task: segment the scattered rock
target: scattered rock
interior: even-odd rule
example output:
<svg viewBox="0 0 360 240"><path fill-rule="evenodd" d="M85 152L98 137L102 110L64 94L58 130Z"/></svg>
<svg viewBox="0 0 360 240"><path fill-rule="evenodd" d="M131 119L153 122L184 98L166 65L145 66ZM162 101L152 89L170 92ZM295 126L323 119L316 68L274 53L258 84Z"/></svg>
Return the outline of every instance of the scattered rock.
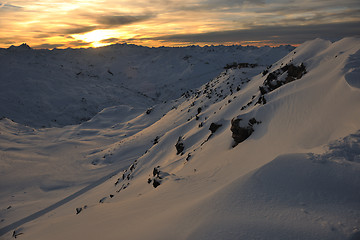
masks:
<svg viewBox="0 0 360 240"><path fill-rule="evenodd" d="M247 124L241 124L242 119L240 118L233 118L231 121L231 127L230 129L232 133L232 138L234 139L235 143L233 147L237 146L240 143L247 139L254 131L254 130L253 126L256 124L260 124L261 122L256 120L255 118L251 118L248 122Z"/></svg>
<svg viewBox="0 0 360 240"><path fill-rule="evenodd" d="M130 184L129 182L125 184L121 184L123 185L120 187L121 188L116 191L118 193L122 190L127 188ZM107 197L103 198L105 201L106 198Z"/></svg>
<svg viewBox="0 0 360 240"><path fill-rule="evenodd" d="M292 64L286 66L288 66L287 70L288 76L286 78L286 82L290 82L296 80L296 79L300 79L305 73L306 75L306 69L304 64L302 63L301 62L300 66L295 66Z"/></svg>
<svg viewBox="0 0 360 240"><path fill-rule="evenodd" d="M234 140L236 144L235 146L239 143L240 143L247 139L252 133L254 131L252 127L251 126L241 127L240 125L240 121L242 121L242 119L232 119L231 122L231 127L232 137Z"/></svg>
<svg viewBox="0 0 360 240"><path fill-rule="evenodd" d="M18 231L20 230L14 230L13 233L12 237L15 238L19 237L17 236L24 234L21 232Z"/></svg>
<svg viewBox="0 0 360 240"><path fill-rule="evenodd" d="M257 104L261 104L265 105L267 102L264 95L261 95L256 103Z"/></svg>
<svg viewBox="0 0 360 240"><path fill-rule="evenodd" d="M158 136L157 135L153 141L153 145L157 144L159 141L160 137Z"/></svg>
<svg viewBox="0 0 360 240"><path fill-rule="evenodd" d="M159 177L160 172L159 167L161 166L159 166L153 169L153 176L156 177L156 176Z"/></svg>
<svg viewBox="0 0 360 240"><path fill-rule="evenodd" d="M160 182L159 180L155 178L154 180L153 178L153 187L156 188L161 184L161 180Z"/></svg>
<svg viewBox="0 0 360 240"><path fill-rule="evenodd" d="M250 118L252 119L249 119L249 126L252 126L256 124L260 124L261 122L262 121L258 121L254 118Z"/></svg>
<svg viewBox="0 0 360 240"><path fill-rule="evenodd" d="M216 132L218 128L219 128L223 125L221 124L213 123L212 122L209 128L209 130L210 130L212 134Z"/></svg>
<svg viewBox="0 0 360 240"><path fill-rule="evenodd" d="M149 108L146 110L146 114L150 114L151 113L153 109L151 108Z"/></svg>
<svg viewBox="0 0 360 240"><path fill-rule="evenodd" d="M175 146L177 151L177 155L178 155L183 152L183 151L185 147L183 142L182 142L183 140L181 136L178 138L177 144L176 142Z"/></svg>
<svg viewBox="0 0 360 240"><path fill-rule="evenodd" d="M115 187L120 181L120 178L119 177L115 183Z"/></svg>
<svg viewBox="0 0 360 240"><path fill-rule="evenodd" d="M284 66L268 74L263 84L263 86L260 86L259 89L262 95L263 95L272 91L278 88L283 85L301 78L305 73L306 75L306 70L305 66L302 62L299 66L296 66L292 64L287 64ZM280 80L277 78L284 73L287 72L287 77L286 75L285 79Z"/></svg>
<svg viewBox="0 0 360 240"><path fill-rule="evenodd" d="M228 64L223 68L226 69L233 69L240 68L238 69L243 68L253 68L259 65L255 64L245 63L239 63L233 62L232 64Z"/></svg>
<svg viewBox="0 0 360 240"><path fill-rule="evenodd" d="M133 170L135 170L135 164L132 164L129 169L132 173Z"/></svg>
<svg viewBox="0 0 360 240"><path fill-rule="evenodd" d="M160 171L160 166L158 166L153 169L153 177L151 177L147 179L147 183L149 184L153 183L153 187L155 188L159 186L166 177L170 175L169 173L162 171Z"/></svg>
<svg viewBox="0 0 360 240"><path fill-rule="evenodd" d="M76 208L76 214L78 214L82 211L82 207L78 208Z"/></svg>

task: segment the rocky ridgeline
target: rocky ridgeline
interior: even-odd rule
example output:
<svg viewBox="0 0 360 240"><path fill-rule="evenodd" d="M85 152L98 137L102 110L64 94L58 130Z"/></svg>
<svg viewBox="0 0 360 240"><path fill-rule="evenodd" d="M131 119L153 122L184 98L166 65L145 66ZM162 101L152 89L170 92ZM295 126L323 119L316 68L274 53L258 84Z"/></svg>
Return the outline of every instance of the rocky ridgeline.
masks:
<svg viewBox="0 0 360 240"><path fill-rule="evenodd" d="M263 83L264 84L258 87L260 92L258 100L255 103L256 95L253 95L250 101L246 105L242 106L241 110L245 110L247 108L252 105L263 104L267 103L265 95L286 84L302 78L303 75L307 73L305 65L302 62L298 67L293 64L288 64L274 71L269 73L270 66L262 73L264 77L267 76ZM231 120L231 127L232 137L235 142L233 146L234 147L248 138L254 131L254 125L262 123L253 118L251 118L248 122L244 122L242 118L235 118Z"/></svg>
<svg viewBox="0 0 360 240"><path fill-rule="evenodd" d="M219 112L222 107L231 103L236 96L234 93L240 91L244 85L251 81L241 76L244 72L243 68L257 68L257 64L241 63L234 63L225 66L226 71L199 89L186 91L183 95L178 105L173 107L173 110L185 105L186 107L178 110L181 112L185 110L189 116L187 121L196 120L200 120L199 127L203 127L207 122L209 112L206 117L204 112L210 105L220 101L224 101L224 105L219 107ZM242 111L251 105L255 106L259 103L266 104L264 95L288 83L301 78L307 72L303 63L298 66L292 64L288 64L270 73L263 72L265 79L263 85L259 86L260 94L259 102L256 102L256 95L253 95L249 103L241 108ZM253 133L257 125L262 123L253 117L250 118L245 115L236 117L231 120L231 128L230 126L231 135L234 141L233 147L249 138ZM160 169L160 166L155 166L146 182L156 188L162 184L170 174ZM115 186L122 182L121 187L116 191L117 193L129 186L132 175L137 163L135 161L128 169L124 171L123 176L116 181ZM175 143L176 154L180 156L186 154L185 163L189 161L193 153L186 150L186 139L180 135ZM199 147L203 146L223 124L217 123L208 123L210 134L200 145ZM154 146L159 143L160 137L156 136L152 142ZM146 114L151 114L153 109L148 109ZM109 197L105 197L99 201L103 202ZM188 102L188 104L183 105L180 102L184 103ZM191 146L187 146L188 150ZM110 197L115 196L111 194ZM197 148L193 150L195 152ZM229 99L226 101L222 100Z"/></svg>
<svg viewBox="0 0 360 240"><path fill-rule="evenodd" d="M268 93L273 91L278 88L286 84L299 79L305 74L306 74L306 69L305 65L302 63L298 66L296 66L292 64L287 64L284 66L270 73L269 74L267 69L263 73L264 77L266 74L267 76L262 86L258 86L260 91L262 97L263 96ZM263 97L260 101L261 96L259 99L259 103L263 102ZM286 72L286 77L285 75Z"/></svg>

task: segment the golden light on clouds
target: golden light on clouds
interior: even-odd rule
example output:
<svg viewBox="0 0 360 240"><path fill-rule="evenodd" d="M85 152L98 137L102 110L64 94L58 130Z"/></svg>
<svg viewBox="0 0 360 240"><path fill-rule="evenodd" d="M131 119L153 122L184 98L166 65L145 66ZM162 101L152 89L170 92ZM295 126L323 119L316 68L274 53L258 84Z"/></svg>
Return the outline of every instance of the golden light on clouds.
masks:
<svg viewBox="0 0 360 240"><path fill-rule="evenodd" d="M116 37L118 36L118 32L115 30L95 30L84 34L76 34L72 35L76 40L80 40L89 43L93 43L94 48L95 47L107 45L105 44L102 45L100 42L103 40L111 38Z"/></svg>
<svg viewBox="0 0 360 240"><path fill-rule="evenodd" d="M251 1L239 0L147 0L103 0L99 1L91 0L66 0L62 1L42 0L37 1L19 0L12 0L4 1L0 0L0 47L5 48L11 45L19 45L24 42L35 48L97 47L117 43L131 43L149 46L182 46L192 44L199 45L249 43L253 45L259 45L297 44L303 41L317 37L329 39L345 37L360 32L360 5L358 0L345 0L341 1L329 0L312 1L308 0L283 1L279 0L255 0Z"/></svg>

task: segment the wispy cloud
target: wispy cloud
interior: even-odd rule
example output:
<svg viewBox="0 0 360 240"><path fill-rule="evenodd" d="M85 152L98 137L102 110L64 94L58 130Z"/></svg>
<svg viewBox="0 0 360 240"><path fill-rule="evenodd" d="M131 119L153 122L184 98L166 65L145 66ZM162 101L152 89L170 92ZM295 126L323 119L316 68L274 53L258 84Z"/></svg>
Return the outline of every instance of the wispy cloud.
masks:
<svg viewBox="0 0 360 240"><path fill-rule="evenodd" d="M0 44L8 44L9 45L15 43L15 41L13 39L9 38L0 38Z"/></svg>
<svg viewBox="0 0 360 240"><path fill-rule="evenodd" d="M136 16L126 15L103 15L96 18L97 23L104 25L108 27L118 26L127 25L134 23L141 22L149 19L155 17L151 14L147 14L149 15L140 15Z"/></svg>
<svg viewBox="0 0 360 240"><path fill-rule="evenodd" d="M60 31L61 33L70 35L75 34L79 34L89 32L97 29L99 27L95 26L78 26L72 27L74 26L68 26L70 27Z"/></svg>
<svg viewBox="0 0 360 240"><path fill-rule="evenodd" d="M101 40L101 43L116 43L122 40L118 38L107 38L109 39L105 39Z"/></svg>

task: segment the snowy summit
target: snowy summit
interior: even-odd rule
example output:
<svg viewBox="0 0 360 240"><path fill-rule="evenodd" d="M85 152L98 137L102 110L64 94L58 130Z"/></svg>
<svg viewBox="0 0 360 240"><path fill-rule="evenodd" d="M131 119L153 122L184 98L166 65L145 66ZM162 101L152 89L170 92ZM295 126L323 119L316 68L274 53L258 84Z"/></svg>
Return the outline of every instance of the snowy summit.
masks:
<svg viewBox="0 0 360 240"><path fill-rule="evenodd" d="M26 45L0 50L0 212L0 239L7 239L152 239L243 239L304 240L331 239L360 240L360 38L345 38L336 42L317 39L306 42L296 48L289 46L259 48L235 46L168 48L149 48L130 45L116 45L95 49L35 50Z"/></svg>

